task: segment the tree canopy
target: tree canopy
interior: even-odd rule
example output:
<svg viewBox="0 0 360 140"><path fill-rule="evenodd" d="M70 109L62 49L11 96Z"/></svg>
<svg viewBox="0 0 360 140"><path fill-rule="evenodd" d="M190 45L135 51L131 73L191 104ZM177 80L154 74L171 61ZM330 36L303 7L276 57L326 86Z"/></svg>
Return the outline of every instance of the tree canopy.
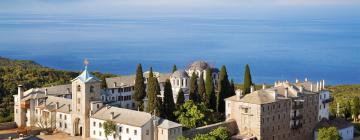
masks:
<svg viewBox="0 0 360 140"><path fill-rule="evenodd" d="M198 92L197 92L200 97L199 96L199 100L203 101L201 102L206 102L207 96L206 97L205 83L203 75L203 73L201 73L198 80L199 80L198 83Z"/></svg>
<svg viewBox="0 0 360 140"><path fill-rule="evenodd" d="M183 125L188 128L193 128L205 125L209 123L210 121L209 117L207 117L212 111L212 110L207 108L204 103L196 104L191 100L188 100L182 105L174 112L175 116L177 116L177 120Z"/></svg>
<svg viewBox="0 0 360 140"><path fill-rule="evenodd" d="M317 139L320 140L341 140L341 137L337 131L336 127L327 127L325 128L321 128L318 130Z"/></svg>
<svg viewBox="0 0 360 140"><path fill-rule="evenodd" d="M251 89L251 87L253 84L251 74L250 69L248 64L246 64L244 76L244 86L243 90L244 88L244 93L246 94L250 93Z"/></svg>
<svg viewBox="0 0 360 140"><path fill-rule="evenodd" d="M134 89L133 98L136 103L138 109L142 110L143 99L144 99L146 95L145 86L144 80L142 67L141 64L138 64L136 72L136 75Z"/></svg>
<svg viewBox="0 0 360 140"><path fill-rule="evenodd" d="M194 102L198 102L198 96L199 98L197 91L198 93L197 89L198 91L197 79L197 75L194 73L193 73L190 79L190 85L189 96L190 100L193 100Z"/></svg>
<svg viewBox="0 0 360 140"><path fill-rule="evenodd" d="M176 106L179 107L183 104L185 103L185 99L184 92L183 93L182 89L179 89L177 97Z"/></svg>
<svg viewBox="0 0 360 140"><path fill-rule="evenodd" d="M171 84L169 79L167 79L164 85L164 99L163 99L164 101L163 106L164 118L174 121L172 120L175 120L174 114L173 113L175 109L175 105L173 95Z"/></svg>
<svg viewBox="0 0 360 140"><path fill-rule="evenodd" d="M205 87L206 93L206 98L205 102L209 109L210 108L214 110L216 110L216 99L213 79L212 75L212 71L211 68L207 68L206 73Z"/></svg>
<svg viewBox="0 0 360 140"><path fill-rule="evenodd" d="M174 64L172 68L172 73L173 73L177 70L177 66Z"/></svg>
<svg viewBox="0 0 360 140"><path fill-rule="evenodd" d="M225 103L224 99L230 96L232 91L231 92L231 87L230 83L228 79L227 70L226 72L226 67L223 65L221 69L219 74L218 87L218 92L216 98L216 111L219 112L225 112Z"/></svg>
<svg viewBox="0 0 360 140"><path fill-rule="evenodd" d="M157 117L160 113L158 99L157 95L161 94L160 93L160 89L159 84L157 80L157 78L153 77L153 72L151 67L148 79L147 88L147 100L148 98L146 112L151 113L156 113Z"/></svg>
<svg viewBox="0 0 360 140"><path fill-rule="evenodd" d="M107 140L109 135L110 137L110 134L114 133L115 131L116 133L116 126L115 122L111 121L107 120L109 121L104 122L103 125L104 133Z"/></svg>

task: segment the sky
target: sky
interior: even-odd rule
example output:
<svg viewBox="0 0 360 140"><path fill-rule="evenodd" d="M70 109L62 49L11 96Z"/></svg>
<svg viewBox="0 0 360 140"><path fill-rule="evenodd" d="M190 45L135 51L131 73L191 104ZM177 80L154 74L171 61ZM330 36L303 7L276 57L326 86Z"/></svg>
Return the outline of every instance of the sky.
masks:
<svg viewBox="0 0 360 140"><path fill-rule="evenodd" d="M352 7L360 5L360 0L59 0L11 0L0 0L0 13L5 14L23 14L56 15L71 15L94 16L120 16L153 15L180 14L186 15L187 14L211 14L225 12L233 13L237 15L239 14L242 16L247 15L251 17L251 15L256 16L260 14L273 13L285 13L284 10L291 9L295 14L297 8L302 8L317 9L320 7L336 8L343 7ZM352 12L350 11L338 11L341 12ZM312 14L320 14L315 12Z"/></svg>

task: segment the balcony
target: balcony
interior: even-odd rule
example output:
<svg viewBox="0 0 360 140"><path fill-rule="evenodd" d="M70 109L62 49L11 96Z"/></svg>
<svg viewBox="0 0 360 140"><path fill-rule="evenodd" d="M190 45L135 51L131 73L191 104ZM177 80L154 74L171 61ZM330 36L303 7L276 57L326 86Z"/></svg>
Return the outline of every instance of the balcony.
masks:
<svg viewBox="0 0 360 140"><path fill-rule="evenodd" d="M323 100L322 103L324 104L332 102L334 99L335 98L331 97L330 98Z"/></svg>
<svg viewBox="0 0 360 140"><path fill-rule="evenodd" d="M295 124L291 126L291 129L298 129L302 127L302 123L297 123L299 124Z"/></svg>
<svg viewBox="0 0 360 140"><path fill-rule="evenodd" d="M292 105L292 109L302 109L303 108L303 104L302 103L300 104L294 104Z"/></svg>
<svg viewBox="0 0 360 140"><path fill-rule="evenodd" d="M26 109L30 108L30 105L29 101L21 101L20 106L22 109Z"/></svg>
<svg viewBox="0 0 360 140"><path fill-rule="evenodd" d="M296 115L298 116L294 116L290 119L295 120L299 120L303 118L303 115Z"/></svg>

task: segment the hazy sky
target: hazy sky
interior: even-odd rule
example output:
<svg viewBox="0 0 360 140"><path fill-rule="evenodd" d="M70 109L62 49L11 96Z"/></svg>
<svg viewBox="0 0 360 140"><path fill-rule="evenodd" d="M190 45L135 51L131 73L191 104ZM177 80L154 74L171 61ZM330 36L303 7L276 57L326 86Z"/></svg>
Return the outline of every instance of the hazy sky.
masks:
<svg viewBox="0 0 360 140"><path fill-rule="evenodd" d="M126 16L140 14L138 15L155 13L170 14L182 14L191 13L193 14L225 12L246 13L243 15L261 13L268 13L268 11L276 11L281 12L282 10L291 9L296 13L296 8L307 9L305 8L314 9L321 7L332 8L360 6L360 0L58 0L1 0L0 3L0 14L33 14L56 15L101 15ZM345 12L351 12L350 10Z"/></svg>

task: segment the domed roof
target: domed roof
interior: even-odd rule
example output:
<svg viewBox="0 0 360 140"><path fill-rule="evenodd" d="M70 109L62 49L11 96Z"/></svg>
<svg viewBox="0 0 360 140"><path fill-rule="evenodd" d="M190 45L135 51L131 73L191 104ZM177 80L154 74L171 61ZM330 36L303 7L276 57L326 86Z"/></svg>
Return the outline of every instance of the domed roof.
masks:
<svg viewBox="0 0 360 140"><path fill-rule="evenodd" d="M197 61L193 62L189 67L189 70L206 70L209 66L210 68L210 65L204 61Z"/></svg>
<svg viewBox="0 0 360 140"><path fill-rule="evenodd" d="M187 73L183 70L178 70L174 72L171 76L171 77L176 78L188 78L189 77Z"/></svg>

